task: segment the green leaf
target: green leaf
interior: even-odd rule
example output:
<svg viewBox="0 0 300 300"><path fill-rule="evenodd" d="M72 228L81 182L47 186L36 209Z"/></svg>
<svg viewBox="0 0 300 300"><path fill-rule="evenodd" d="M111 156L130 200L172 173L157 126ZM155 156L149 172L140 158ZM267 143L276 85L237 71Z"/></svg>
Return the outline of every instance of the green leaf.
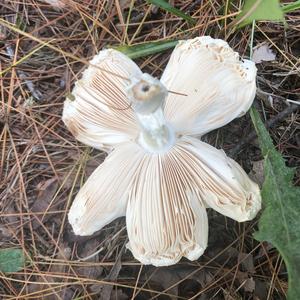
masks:
<svg viewBox="0 0 300 300"><path fill-rule="evenodd" d="M121 45L123 46L112 47L115 49L125 54L132 59L134 59L145 56L161 52L171 48L175 47L178 42L179 41L171 40L173 41L168 41L152 42L141 44L131 46Z"/></svg>
<svg viewBox="0 0 300 300"><path fill-rule="evenodd" d="M283 12L286 13L287 13L300 9L300 0L287 4L284 4L282 7Z"/></svg>
<svg viewBox="0 0 300 300"><path fill-rule="evenodd" d="M187 21L190 25L194 25L195 24L195 20L191 17L188 15L187 15L178 9L177 9L171 5L167 2L163 0L147 0L147 2L157 6L179 17Z"/></svg>
<svg viewBox="0 0 300 300"><path fill-rule="evenodd" d="M256 110L252 109L250 113L259 140L262 152L265 158L264 165L264 170L265 180L262 190L262 195L264 207L258 226L259 230L254 237L260 241L267 241L273 244L277 248L284 260L288 271L288 280L289 284L288 295L289 300L300 300L300 286L299 282L300 274L300 188L293 186L292 181L294 173L293 169L286 167L285 162L280 154L276 151L271 139Z"/></svg>
<svg viewBox="0 0 300 300"><path fill-rule="evenodd" d="M248 24L251 24L253 20L284 20L284 15L282 9L280 5L279 0L245 0L245 2L241 12L237 17L235 23L238 27L242 27Z"/></svg>
<svg viewBox="0 0 300 300"><path fill-rule="evenodd" d="M23 266L25 262L25 257L22 250L20 249L0 249L0 271L3 272L16 272L23 268Z"/></svg>

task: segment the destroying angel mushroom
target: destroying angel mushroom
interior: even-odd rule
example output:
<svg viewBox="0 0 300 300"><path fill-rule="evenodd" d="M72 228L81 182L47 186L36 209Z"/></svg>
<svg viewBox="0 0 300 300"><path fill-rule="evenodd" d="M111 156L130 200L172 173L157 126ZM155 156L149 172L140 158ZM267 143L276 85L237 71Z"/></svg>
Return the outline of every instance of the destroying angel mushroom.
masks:
<svg viewBox="0 0 300 300"><path fill-rule="evenodd" d="M67 127L78 140L97 149L106 149L109 153L108 157L92 174L77 195L69 213L69 220L76 235L90 235L120 216L126 216L126 221L129 240L128 247L140 262L157 266L164 266L174 264L184 257L194 261L202 255L207 245L208 229L206 207L210 207L222 214L240 222L254 219L261 206L260 192L256 183L252 182L242 168L223 152L197 139L206 133L227 124L235 118L243 115L249 108L254 98L256 89L256 69L254 63L248 60L240 61L237 53L233 51L225 41L204 36L178 43L160 80L142 72L134 62L120 52L110 49L101 51L90 61L90 65L73 89L74 101L67 99L64 104L63 120ZM175 91L181 93L172 93L167 91Z"/></svg>

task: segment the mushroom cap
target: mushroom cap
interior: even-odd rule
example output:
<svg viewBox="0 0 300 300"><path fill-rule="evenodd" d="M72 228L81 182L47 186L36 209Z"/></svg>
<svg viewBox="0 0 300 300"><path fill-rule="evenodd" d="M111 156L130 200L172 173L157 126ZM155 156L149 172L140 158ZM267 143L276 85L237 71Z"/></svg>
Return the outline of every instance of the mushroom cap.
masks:
<svg viewBox="0 0 300 300"><path fill-rule="evenodd" d="M142 73L138 66L126 56L118 51L110 49L100 51L91 61L88 68L84 71L81 79L76 82L71 94L65 101L62 118L64 122L76 139L87 145L91 146L97 149L111 150L117 145L123 142L134 138L138 135L139 129L129 102L126 91L131 83L131 79L141 77Z"/></svg>
<svg viewBox="0 0 300 300"><path fill-rule="evenodd" d="M238 54L231 50L226 42L208 37L201 37L191 40L181 41L174 51L161 80L162 84L171 90L186 94L187 96L168 94L164 109L165 116L177 134L174 145L162 153L151 153L136 142L139 131L138 123L129 104L128 88L144 79L142 72L129 58L114 50L102 50L91 62L91 66L85 71L81 80L76 83L73 91L74 101L66 99L63 115L64 122L77 139L96 148L106 147L112 151L101 165L91 175L77 195L70 210L68 217L75 233L79 235L90 235L118 217L126 215L126 221L129 239L128 247L136 258L145 264L160 266L170 265L179 261L182 256L194 261L202 254L207 245L208 226L205 207L211 207L224 215L240 222L250 220L255 217L261 206L261 198L258 186L252 181L238 164L226 156L224 152L194 138L223 125L246 112L254 99L256 69L252 61L239 61ZM156 107L157 102L152 106L147 104L146 114ZM156 97L156 92L144 102Z"/></svg>
<svg viewBox="0 0 300 300"><path fill-rule="evenodd" d="M244 221L252 219L260 208L261 201L258 185L252 182L239 165L225 155L223 151L215 148L192 137L183 137L178 139L174 147L164 154L151 154L134 142L127 142L118 146L94 172L86 182L76 197L69 213L69 220L76 235L90 235L118 217L126 215L126 221L129 240L128 247L136 258L144 264L152 264L158 266L170 265L176 263L184 256L191 260L197 259L203 252L207 245L208 226L205 206L211 207L224 215L239 221Z"/></svg>
<svg viewBox="0 0 300 300"><path fill-rule="evenodd" d="M252 61L240 59L238 53L233 51L225 41L218 39L214 39L208 36L204 36L184 41L180 41L174 50L167 65L162 76L161 80L168 90L173 90L188 95L183 96L170 93L166 99L165 110L166 119L170 122L178 133L196 136L200 136L210 131L225 125L237 117L242 116L250 107L254 99L256 90L256 69L255 65Z"/></svg>

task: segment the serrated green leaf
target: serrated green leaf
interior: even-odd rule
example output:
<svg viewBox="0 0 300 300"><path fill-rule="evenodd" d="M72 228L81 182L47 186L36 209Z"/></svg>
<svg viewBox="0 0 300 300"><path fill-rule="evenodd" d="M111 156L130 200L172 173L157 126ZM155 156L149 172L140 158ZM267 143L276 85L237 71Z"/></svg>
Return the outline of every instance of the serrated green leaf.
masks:
<svg viewBox="0 0 300 300"><path fill-rule="evenodd" d="M287 4L284 4L282 7L284 13L287 13L292 12L296 10L300 9L300 0Z"/></svg>
<svg viewBox="0 0 300 300"><path fill-rule="evenodd" d="M236 22L237 27L242 27L246 25L251 24L253 20L284 20L284 15L282 9L280 5L279 0L245 0L245 2L241 12L237 17Z"/></svg>
<svg viewBox="0 0 300 300"><path fill-rule="evenodd" d="M288 271L288 284L289 282L288 297L289 300L300 300L300 286L299 282L300 274L300 188L293 186L292 181L294 173L293 169L286 167L285 163L281 155L276 151L271 139L256 110L251 109L251 117L257 133L262 152L265 158L264 165L264 170L265 180L262 190L262 194L264 209L259 222L259 230L254 237L260 241L267 241L273 244L277 248L284 260Z"/></svg>
<svg viewBox="0 0 300 300"><path fill-rule="evenodd" d="M23 268L25 261L25 257L22 250L20 249L0 249L0 271L3 272L16 272Z"/></svg>
<svg viewBox="0 0 300 300"><path fill-rule="evenodd" d="M134 59L145 56L161 52L171 48L175 47L178 42L179 41L171 40L173 41L169 41L151 42L137 45L129 46L125 45L114 47L113 48L125 54L132 59Z"/></svg>
<svg viewBox="0 0 300 300"><path fill-rule="evenodd" d="M195 24L195 20L193 18L179 10L174 7L167 2L163 0L147 0L148 3L155 5L177 16L185 20L190 24L193 25Z"/></svg>

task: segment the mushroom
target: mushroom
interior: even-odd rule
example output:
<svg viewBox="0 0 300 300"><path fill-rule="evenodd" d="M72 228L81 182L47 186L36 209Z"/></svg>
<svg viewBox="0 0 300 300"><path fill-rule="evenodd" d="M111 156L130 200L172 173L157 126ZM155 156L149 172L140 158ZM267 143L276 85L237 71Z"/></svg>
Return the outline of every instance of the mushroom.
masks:
<svg viewBox="0 0 300 300"><path fill-rule="evenodd" d="M129 239L128 247L140 262L157 266L165 266L174 264L184 257L194 261L201 256L207 246L208 228L206 208L210 207L222 214L240 222L253 219L261 207L261 198L258 185L251 180L240 166L223 152L198 139L202 135L226 124L245 113L252 104L256 89L256 69L254 63L248 60L240 60L238 54L232 50L225 41L204 36L178 43L160 80L142 72L134 62L121 53L113 49L103 50L90 61L90 65L84 72L81 80L76 83L72 93L73 97L64 102L63 120L67 127L78 140L97 149L105 149L109 154L105 160L88 179L77 195L71 207L68 218L76 235L90 235L120 216L126 216L126 222ZM173 93L169 91L177 91L181 93Z"/></svg>

